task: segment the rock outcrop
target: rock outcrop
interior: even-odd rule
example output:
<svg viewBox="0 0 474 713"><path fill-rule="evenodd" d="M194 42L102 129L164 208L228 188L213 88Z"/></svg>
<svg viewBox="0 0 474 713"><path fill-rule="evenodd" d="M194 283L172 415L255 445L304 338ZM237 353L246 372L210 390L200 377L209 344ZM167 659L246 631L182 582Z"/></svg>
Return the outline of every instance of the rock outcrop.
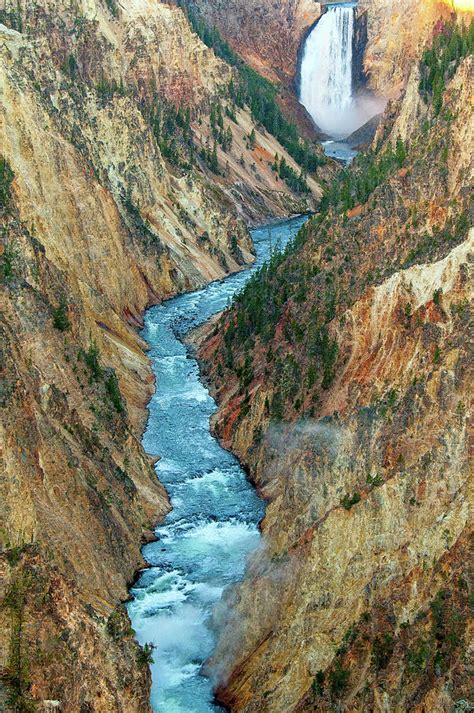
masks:
<svg viewBox="0 0 474 713"><path fill-rule="evenodd" d="M375 93L388 97L397 97L402 90L413 65L418 59L421 51L431 34L434 23L440 19L448 20L452 15L454 5L437 0L422 3L410 0L394 3L389 0L359 0L357 8L357 15L366 17L367 31L367 43L364 59L364 69L368 77L368 85Z"/></svg>

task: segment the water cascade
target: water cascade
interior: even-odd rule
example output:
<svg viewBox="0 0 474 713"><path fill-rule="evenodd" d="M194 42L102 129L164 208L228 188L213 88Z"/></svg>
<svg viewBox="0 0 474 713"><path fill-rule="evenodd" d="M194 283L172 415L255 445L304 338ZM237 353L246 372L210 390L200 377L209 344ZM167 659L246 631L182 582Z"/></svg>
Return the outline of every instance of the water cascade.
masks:
<svg viewBox="0 0 474 713"><path fill-rule="evenodd" d="M300 99L320 129L331 135L346 135L352 131L348 118L352 105L352 42L354 27L354 6L333 5L328 8L310 34L306 42L301 68Z"/></svg>
<svg viewBox="0 0 474 713"><path fill-rule="evenodd" d="M330 4L306 39L301 65L300 78L300 100L310 114L318 128L336 139L346 137L362 125L383 108L383 102L367 95L354 96L352 76L353 44L355 24L355 3Z"/></svg>

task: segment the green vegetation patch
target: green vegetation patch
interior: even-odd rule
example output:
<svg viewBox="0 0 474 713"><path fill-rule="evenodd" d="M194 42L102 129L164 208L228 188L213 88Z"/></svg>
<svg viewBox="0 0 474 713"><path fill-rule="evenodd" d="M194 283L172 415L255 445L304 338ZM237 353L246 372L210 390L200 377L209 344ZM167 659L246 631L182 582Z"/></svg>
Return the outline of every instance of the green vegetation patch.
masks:
<svg viewBox="0 0 474 713"><path fill-rule="evenodd" d="M447 23L440 21L435 29L431 47L424 51L420 64L420 92L427 101L432 101L433 109L435 116L439 114L443 105L443 95L447 81L453 77L462 59L474 53L474 21L465 26L461 24Z"/></svg>
<svg viewBox="0 0 474 713"><path fill-rule="evenodd" d="M4 157L0 157L0 214L6 212L9 206L11 195L11 186L14 176L13 172L8 162Z"/></svg>
<svg viewBox="0 0 474 713"><path fill-rule="evenodd" d="M255 122L275 137L297 163L307 172L314 172L320 166L328 162L326 158L317 154L309 141L302 140L299 136L296 124L286 118L280 108L277 100L278 92L278 87L250 67L238 56L221 36L217 28L211 28L201 19L188 0L179 0L177 4L183 8L194 31L207 46L213 49L216 55L235 68L235 77L229 82L228 93L234 107L242 108L248 106Z"/></svg>

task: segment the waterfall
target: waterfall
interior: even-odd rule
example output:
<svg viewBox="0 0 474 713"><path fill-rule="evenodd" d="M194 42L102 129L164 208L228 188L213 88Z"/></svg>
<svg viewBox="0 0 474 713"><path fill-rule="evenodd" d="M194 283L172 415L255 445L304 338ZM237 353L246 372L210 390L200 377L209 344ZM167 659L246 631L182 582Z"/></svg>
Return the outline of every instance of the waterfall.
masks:
<svg viewBox="0 0 474 713"><path fill-rule="evenodd" d="M354 26L355 5L350 3L329 5L307 38L302 59L300 77L300 101L310 114L318 128L334 137L345 137L367 120L367 113L359 101L353 97L352 86L352 53Z"/></svg>

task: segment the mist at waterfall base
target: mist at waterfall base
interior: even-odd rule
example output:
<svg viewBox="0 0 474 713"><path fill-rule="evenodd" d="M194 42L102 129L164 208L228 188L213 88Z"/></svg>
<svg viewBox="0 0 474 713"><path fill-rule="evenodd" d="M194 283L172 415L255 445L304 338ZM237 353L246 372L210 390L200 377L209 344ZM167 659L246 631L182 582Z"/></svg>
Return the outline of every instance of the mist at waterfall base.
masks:
<svg viewBox="0 0 474 713"><path fill-rule="evenodd" d="M346 138L384 108L385 100L365 93L353 94L353 41L356 3L330 5L310 33L306 41L301 64L300 79L300 101L305 107L319 129L330 136L339 139Z"/></svg>
<svg viewBox="0 0 474 713"><path fill-rule="evenodd" d="M264 514L264 507L236 458L222 448L210 432L209 421L216 408L216 404L200 380L198 365L181 340L185 334L225 308L229 301L263 262L269 258L272 249L283 248L305 222L306 216L252 231L257 257L255 264L250 268L192 293L181 295L147 311L143 335L149 346L157 388L149 406L149 419L143 441L146 452L162 456L154 468L170 497L173 509L156 531L158 540L144 547L143 555L151 567L143 572L132 590L128 609L139 643L154 643L151 702L154 713L214 713L221 710L213 701L212 682L201 674L202 665L214 651L216 633L210 625L212 613L225 588L242 577L247 558L260 544L258 524Z"/></svg>

